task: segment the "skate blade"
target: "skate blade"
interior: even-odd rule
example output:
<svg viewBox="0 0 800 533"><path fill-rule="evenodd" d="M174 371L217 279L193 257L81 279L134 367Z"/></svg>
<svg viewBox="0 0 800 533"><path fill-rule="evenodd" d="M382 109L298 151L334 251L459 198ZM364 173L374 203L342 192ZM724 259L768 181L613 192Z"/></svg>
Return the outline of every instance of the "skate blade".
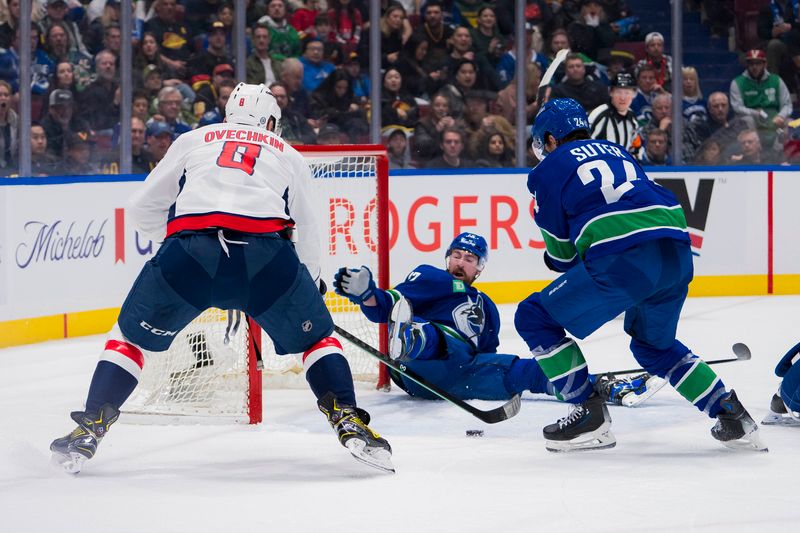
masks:
<svg viewBox="0 0 800 533"><path fill-rule="evenodd" d="M409 302L402 297L391 309L389 321L389 356L393 359L398 359L402 354L403 348L402 343L399 337L399 329L402 324L410 323L412 319L412 311Z"/></svg>
<svg viewBox="0 0 800 533"><path fill-rule="evenodd" d="M645 390L640 393L629 393L622 398L622 405L626 407L635 407L643 403L655 394L666 385L667 381L664 379L657 376L652 376L646 381Z"/></svg>
<svg viewBox="0 0 800 533"><path fill-rule="evenodd" d="M563 453L596 450L609 449L616 446L616 439L610 430L610 424L603 424L600 428L587 434L579 436L569 441L560 441L546 440L546 449L551 452L556 453Z"/></svg>
<svg viewBox="0 0 800 533"><path fill-rule="evenodd" d="M760 423L764 425L769 425L789 427L800 427L800 419L795 418L787 414L781 414L770 411Z"/></svg>
<svg viewBox="0 0 800 533"><path fill-rule="evenodd" d="M729 441L721 441L724 446L737 451L745 451L768 452L768 447L763 442L760 437L759 432L757 427L754 428L743 436L741 438Z"/></svg>
<svg viewBox="0 0 800 533"><path fill-rule="evenodd" d="M381 448L375 448L367 449L364 441L354 438L349 440L345 443L345 447L349 450L352 456L358 461L382 471L391 473L395 473L394 467L391 461L391 454L388 450Z"/></svg>
<svg viewBox="0 0 800 533"><path fill-rule="evenodd" d="M63 454L55 452L52 452L51 459L51 463L58 467L67 473L73 475L77 475L82 469L82 465L88 459L80 453L72 452L68 454Z"/></svg>

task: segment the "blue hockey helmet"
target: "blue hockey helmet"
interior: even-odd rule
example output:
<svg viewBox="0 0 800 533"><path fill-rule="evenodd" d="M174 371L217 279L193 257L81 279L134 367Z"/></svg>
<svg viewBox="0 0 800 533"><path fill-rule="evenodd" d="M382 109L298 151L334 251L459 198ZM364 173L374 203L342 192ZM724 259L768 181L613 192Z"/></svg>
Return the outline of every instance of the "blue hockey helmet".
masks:
<svg viewBox="0 0 800 533"><path fill-rule="evenodd" d="M488 258L488 248L486 240L481 236L473 233L463 232L454 238L447 250L445 258L448 259L454 249L462 250L470 253L474 255L478 258L478 270L482 271Z"/></svg>
<svg viewBox="0 0 800 533"><path fill-rule="evenodd" d="M547 134L551 135L558 141L577 130L584 130L589 131L590 127L587 114L583 107L576 100L569 98L558 98L546 102L536 117L531 127L532 147L537 159L542 160L549 154L545 150L545 139Z"/></svg>

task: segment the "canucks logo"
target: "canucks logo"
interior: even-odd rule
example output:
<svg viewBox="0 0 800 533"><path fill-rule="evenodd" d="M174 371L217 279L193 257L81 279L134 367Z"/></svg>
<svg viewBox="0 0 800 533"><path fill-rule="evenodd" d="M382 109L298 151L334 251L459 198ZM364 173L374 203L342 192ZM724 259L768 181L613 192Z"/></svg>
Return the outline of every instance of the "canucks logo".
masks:
<svg viewBox="0 0 800 533"><path fill-rule="evenodd" d="M467 301L457 306L452 313L452 317L457 330L474 345L477 347L479 337L483 330L485 322L485 315L483 307L483 300L479 294L474 302L467 295Z"/></svg>

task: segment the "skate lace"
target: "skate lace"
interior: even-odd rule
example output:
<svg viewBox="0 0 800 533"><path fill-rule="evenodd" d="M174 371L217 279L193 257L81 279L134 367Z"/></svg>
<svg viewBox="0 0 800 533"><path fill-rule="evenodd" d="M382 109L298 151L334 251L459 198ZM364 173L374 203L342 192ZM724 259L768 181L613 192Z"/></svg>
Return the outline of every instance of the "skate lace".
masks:
<svg viewBox="0 0 800 533"><path fill-rule="evenodd" d="M560 419L557 422L560 428L564 428L570 425L579 419L584 415L585 410L582 405L573 405L570 410L567 416Z"/></svg>

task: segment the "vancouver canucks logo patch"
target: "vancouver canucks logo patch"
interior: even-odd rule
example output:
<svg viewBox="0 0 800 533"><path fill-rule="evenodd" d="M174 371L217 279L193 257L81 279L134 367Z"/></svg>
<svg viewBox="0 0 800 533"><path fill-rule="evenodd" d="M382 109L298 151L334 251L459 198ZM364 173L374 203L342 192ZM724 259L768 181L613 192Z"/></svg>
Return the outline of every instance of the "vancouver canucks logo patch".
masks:
<svg viewBox="0 0 800 533"><path fill-rule="evenodd" d="M485 315L482 298L479 294L474 302L468 295L467 301L457 306L451 314L457 330L466 338L476 346L485 324Z"/></svg>
<svg viewBox="0 0 800 533"><path fill-rule="evenodd" d="M466 292L466 290L464 282L460 280L453 280L453 292L456 293L461 293Z"/></svg>

